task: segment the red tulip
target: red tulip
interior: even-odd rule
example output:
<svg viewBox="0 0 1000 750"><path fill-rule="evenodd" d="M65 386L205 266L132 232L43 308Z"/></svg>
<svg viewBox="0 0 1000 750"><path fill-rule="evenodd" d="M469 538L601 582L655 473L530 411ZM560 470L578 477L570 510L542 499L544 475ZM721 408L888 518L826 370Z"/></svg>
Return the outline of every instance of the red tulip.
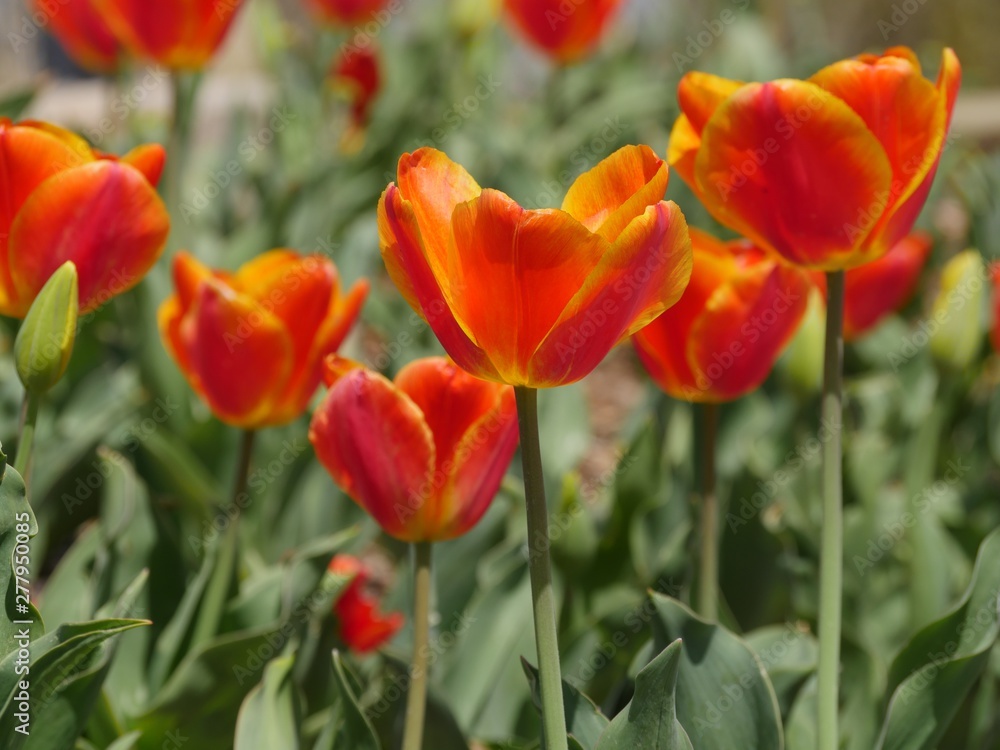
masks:
<svg viewBox="0 0 1000 750"><path fill-rule="evenodd" d="M807 81L791 80L745 84L694 71L684 76L678 92L682 113L672 131L668 159L711 212L722 223L794 263L819 270L845 270L879 258L908 234L926 199L945 140L961 78L959 62L952 51L946 48L936 85L922 76L918 60L908 48L896 47L881 56L866 55L832 64Z"/></svg>
<svg viewBox="0 0 1000 750"><path fill-rule="evenodd" d="M646 146L627 146L576 179L559 210L525 210L500 191L480 188L468 173L441 152L426 148L400 158L397 184L389 185L379 204L379 229L383 258L391 278L412 307L423 316L458 366L482 379L536 388L557 386L577 381L592 371L613 347L652 320L678 300L690 276L691 254L686 223L676 204L661 200L668 180L666 165Z"/></svg>
<svg viewBox="0 0 1000 750"><path fill-rule="evenodd" d="M164 302L159 311L159 326L164 343L193 388L205 400L218 418L230 425L251 429L286 423L302 415L320 380L323 358L336 350L353 326L369 288L366 280L358 281L345 296L341 292L337 269L330 260L320 255L304 256L281 248L262 254L233 273L206 268L188 253L177 253L173 268L176 293Z"/></svg>
<svg viewBox="0 0 1000 750"><path fill-rule="evenodd" d="M381 71L378 55L373 47L370 45L363 48L345 48L336 58L330 71L329 79L334 88L345 91L351 101L351 112L354 132L362 132L367 124L371 108L381 87Z"/></svg>
<svg viewBox="0 0 1000 750"><path fill-rule="evenodd" d="M691 229L694 262L691 279L680 301L632 337L640 359L656 383L671 396L689 401L714 403L734 400L754 390L765 380L777 358L796 331L805 312L812 281L806 272L780 263L746 241L722 242L703 232Z"/></svg>
<svg viewBox="0 0 1000 750"><path fill-rule="evenodd" d="M169 231L169 216L154 187L162 171L165 153L159 145L140 146L120 159L91 149L83 139L54 125L30 120L17 124L0 117L0 314L22 318L47 279L69 259L78 269L80 311L87 312L136 285L157 260L164 247Z"/></svg>
<svg viewBox="0 0 1000 750"><path fill-rule="evenodd" d="M92 0L108 25L129 52L136 58L153 61L168 68L178 70L198 70L205 66L217 50L244 0L174 0L159 2L148 0Z"/></svg>
<svg viewBox="0 0 1000 750"><path fill-rule="evenodd" d="M95 0L49 0L34 0L34 9L47 19L49 29L72 59L80 66L94 72L103 73L114 72L118 67L121 49L113 33L95 5Z"/></svg>
<svg viewBox="0 0 1000 750"><path fill-rule="evenodd" d="M518 443L518 434L513 389L472 377L444 358L426 358L410 363L399 372L394 381L335 356L327 359L326 380L331 390L314 415L309 435L320 461L349 496L365 509L388 534L408 542L438 541L460 536L473 527L487 510L499 487Z"/></svg>
<svg viewBox="0 0 1000 750"><path fill-rule="evenodd" d="M622 0L505 0L506 11L523 35L541 50L560 62L570 62L580 59L590 52L597 43L614 13L622 3Z"/></svg>
<svg viewBox="0 0 1000 750"><path fill-rule="evenodd" d="M388 641L399 631L404 622L403 614L396 612L382 614L379 610L379 602L368 590L369 571L359 559L345 554L337 554L329 564L329 570L333 575L352 578L334 604L334 612L339 622L339 635L347 646L358 653L364 653L375 650Z"/></svg>
<svg viewBox="0 0 1000 750"><path fill-rule="evenodd" d="M344 26L350 26L378 20L377 16L387 4L389 0L306 0L306 3L318 18L327 23Z"/></svg>

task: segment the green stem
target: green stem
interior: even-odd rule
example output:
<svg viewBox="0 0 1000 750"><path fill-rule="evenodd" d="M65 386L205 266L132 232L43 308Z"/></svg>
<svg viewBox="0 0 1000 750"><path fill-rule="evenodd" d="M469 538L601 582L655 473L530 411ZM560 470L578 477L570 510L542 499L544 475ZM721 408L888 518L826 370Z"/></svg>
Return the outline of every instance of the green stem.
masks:
<svg viewBox="0 0 1000 750"><path fill-rule="evenodd" d="M719 408L717 404L702 404L701 409L701 443L700 458L701 467L700 560L698 605L700 614L707 620L714 621L718 619L719 581L719 531L718 524L719 512L716 488L716 470L715 461Z"/></svg>
<svg viewBox="0 0 1000 750"><path fill-rule="evenodd" d="M430 542L421 542L414 545L415 576L414 599L414 644L406 713L402 750L420 750L422 746L426 706L428 675L428 656L430 608L432 546Z"/></svg>
<svg viewBox="0 0 1000 750"><path fill-rule="evenodd" d="M839 677L842 605L843 548L842 447L841 429L842 415L844 271L827 273L828 291L821 432L830 431L823 445L823 503L820 566L818 697L818 722L819 750L838 750Z"/></svg>
<svg viewBox="0 0 1000 750"><path fill-rule="evenodd" d="M14 465L15 470L20 474L27 485L27 478L26 474L31 460L39 402L39 396L26 391L22 417L22 423Z"/></svg>
<svg viewBox="0 0 1000 750"><path fill-rule="evenodd" d="M172 115L168 137L166 170L167 176L165 187L166 201L176 226L180 211L182 180L188 155L195 97L198 82L197 78L175 71L171 76L173 107ZM176 247L178 242L171 243Z"/></svg>
<svg viewBox="0 0 1000 750"><path fill-rule="evenodd" d="M515 392L520 434L526 501L529 548L529 570L531 584L542 710L543 732L546 750L568 750L557 634L557 610L549 554L548 518L539 440L537 409L537 389L515 386ZM537 540L543 544L541 548L534 547Z"/></svg>

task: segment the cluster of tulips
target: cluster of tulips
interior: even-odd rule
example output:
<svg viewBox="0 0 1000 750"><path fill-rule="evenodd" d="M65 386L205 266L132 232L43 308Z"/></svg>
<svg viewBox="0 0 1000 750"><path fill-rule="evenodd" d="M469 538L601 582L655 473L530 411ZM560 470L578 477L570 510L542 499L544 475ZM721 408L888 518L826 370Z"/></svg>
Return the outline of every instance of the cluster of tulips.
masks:
<svg viewBox="0 0 1000 750"><path fill-rule="evenodd" d="M756 390L801 327L813 300L827 308L823 419L839 426L843 340L861 336L907 301L929 256L931 239L912 229L934 179L960 83L959 60L945 49L936 81L926 77L911 50L900 47L831 64L808 79L745 83L694 71L683 77L677 94L681 110L664 153L643 145L626 145L577 178L559 208L527 210L501 191L481 187L463 167L432 147L405 154L376 208L384 269L404 299L432 330L448 355L411 361L392 379L336 353L358 319L370 287L364 279L345 290L329 257L272 249L232 272L208 267L183 250L171 256L174 291L158 310L161 339L192 388L220 420L248 433L293 421L307 411L321 380L328 390L312 414L308 439L335 482L391 536L415 546L414 663L403 748L417 749L423 736L431 545L469 532L488 509L521 442L529 538L545 538L547 517L537 420L537 392L584 379L618 345L630 340L653 381L673 398L707 405L704 413ZM166 156L159 145L141 146L119 158L96 151L77 136L50 123L2 121L0 129L0 313L27 318L19 335L18 367L28 391L29 415L16 466L26 470L36 402L65 369L79 312L86 313L137 284L161 257L169 231L168 211L155 190ZM73 0L51 16L51 29L81 64L106 73L128 57L155 61L174 70L199 69L209 60L242 4L240 0L191 0L178 10L134 0ZM818 736L821 748L836 748L842 571L840 440L824 445ZM518 30L562 65L591 51L620 1L575 2L560 24L551 23L559 3L507 0L505 10ZM553 586L547 554L529 556L546 748L567 748ZM336 604L344 641L362 652L376 648L401 628L401 614L383 614L364 588L366 572L358 560L339 556L330 569L355 580ZM379 67L373 47L334 61L335 76L355 87L354 122L362 128L379 87ZM716 220L743 238L727 241L687 225L680 207L664 198L670 168L677 172ZM704 488L700 612L716 618L717 512L710 487ZM309 0L307 9L324 22L350 28L386 11L382 0Z"/></svg>

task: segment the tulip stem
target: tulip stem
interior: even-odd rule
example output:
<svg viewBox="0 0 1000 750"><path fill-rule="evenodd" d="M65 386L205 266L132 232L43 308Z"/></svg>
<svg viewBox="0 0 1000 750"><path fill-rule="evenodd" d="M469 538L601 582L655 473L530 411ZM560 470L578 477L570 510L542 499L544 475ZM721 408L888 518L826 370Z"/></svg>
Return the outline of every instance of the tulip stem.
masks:
<svg viewBox="0 0 1000 750"><path fill-rule="evenodd" d="M27 390L25 397L22 415L22 422L19 440L15 457L14 468L22 477L27 485L26 476L32 453L39 402L39 397Z"/></svg>
<svg viewBox="0 0 1000 750"><path fill-rule="evenodd" d="M823 503L820 561L820 596L818 626L819 648L818 677L818 750L838 750L839 675L842 607L843 547L842 464L842 440L841 435L842 413L844 271L827 273L828 292L822 408L823 427L830 430L831 436L823 445Z"/></svg>
<svg viewBox="0 0 1000 750"><path fill-rule="evenodd" d="M430 605L432 546L430 542L419 542L414 545L414 639L402 750L420 750L422 746L427 697Z"/></svg>
<svg viewBox="0 0 1000 750"><path fill-rule="evenodd" d="M179 215L183 177L189 149L191 128L193 120L194 104L198 83L197 76L174 71L171 77L173 99L172 104L173 108L168 138L166 167L167 177L165 186L167 203L172 215ZM175 249L180 245L176 237L172 243Z"/></svg>
<svg viewBox="0 0 1000 750"><path fill-rule="evenodd" d="M537 390L529 387L515 387L515 393L519 425L526 501L529 548L528 560L531 585L542 711L543 734L546 750L564 750L568 749L557 633L557 609L549 553L548 518L539 440L537 408Z"/></svg>
<svg viewBox="0 0 1000 750"><path fill-rule="evenodd" d="M719 512L716 488L716 471L715 460L719 412L717 404L703 404L700 409L701 425L701 450L700 461L701 467L700 560L698 605L700 614L710 622L718 619L719 584L719 535L718 522Z"/></svg>

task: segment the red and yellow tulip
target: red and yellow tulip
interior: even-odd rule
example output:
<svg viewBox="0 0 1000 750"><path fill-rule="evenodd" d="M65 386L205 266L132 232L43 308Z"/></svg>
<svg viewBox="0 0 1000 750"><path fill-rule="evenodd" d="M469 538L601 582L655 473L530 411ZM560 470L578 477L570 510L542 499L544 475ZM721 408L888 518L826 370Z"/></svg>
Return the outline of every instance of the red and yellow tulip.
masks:
<svg viewBox="0 0 1000 750"><path fill-rule="evenodd" d="M334 25L351 26L375 20L377 15L387 4L388 0L306 0L306 4L321 21Z"/></svg>
<svg viewBox="0 0 1000 750"><path fill-rule="evenodd" d="M370 572L360 559L346 554L337 554L329 565L330 574L351 579L335 602L333 610L338 622L340 637L349 648L358 653L366 653L377 649L393 637L400 629L404 622L403 614L396 612L384 614L380 611L378 599L369 592Z"/></svg>
<svg viewBox="0 0 1000 750"><path fill-rule="evenodd" d="M828 66L806 81L785 79L766 83L743 83L692 71L682 79L678 92L682 113L673 127L668 159L717 220L797 265L823 270L845 270L872 261L885 254L908 234L926 199L944 144L961 78L959 61L951 49L945 49L936 84L924 77L915 55L907 48L897 46L880 55L865 55Z"/></svg>
<svg viewBox="0 0 1000 750"><path fill-rule="evenodd" d="M117 69L120 59L121 47L93 0L59 0L58 4L50 0L34 0L35 11L47 18L49 31L55 36L69 56L81 67L96 73L111 73Z"/></svg>
<svg viewBox="0 0 1000 750"><path fill-rule="evenodd" d="M197 70L203 68L213 56L224 38L244 0L175 0L171 2L151 2L147 0L91 0L115 35L132 56L157 63L173 70Z"/></svg>
<svg viewBox="0 0 1000 750"><path fill-rule="evenodd" d="M666 164L646 146L625 146L572 184L561 209L525 210L502 192L481 188L466 171L441 152L426 148L400 158L397 184L390 184L379 203L379 230L383 258L390 276L409 303L427 322L455 362L466 371L486 380L536 388L557 386L577 381L592 371L612 347L653 320L679 299L691 273L691 253L686 221L675 203L661 200L668 180Z"/></svg>
<svg viewBox="0 0 1000 750"><path fill-rule="evenodd" d="M622 5L622 0L505 0L506 13L524 36L538 48L560 62L573 62L585 56L595 47L616 10Z"/></svg>
<svg viewBox="0 0 1000 750"><path fill-rule="evenodd" d="M159 309L159 326L164 343L194 390L204 399L218 418L234 426L250 429L287 423L302 414L320 381L323 358L337 349L355 322L368 290L367 280L358 281L346 295L341 293L337 269L329 259L319 255L305 255L281 248L262 254L233 273L210 269L185 252L178 253L172 266L176 291Z"/></svg>
<svg viewBox="0 0 1000 750"><path fill-rule="evenodd" d="M309 437L320 461L349 496L372 516L387 533L406 542L429 542L462 536L478 522L493 500L517 446L518 434L513 389L474 378L443 358L420 359L402 368L393 382L375 372L337 357L327 359L325 378L331 390L313 416Z"/></svg>
<svg viewBox="0 0 1000 750"><path fill-rule="evenodd" d="M656 383L672 397L697 402L716 403L734 400L754 390L765 380L778 356L796 331L805 312L812 283L808 273L777 261L747 241L723 242L702 231L691 229L694 264L690 282L679 302L632 337L640 359Z"/></svg>
<svg viewBox="0 0 1000 750"><path fill-rule="evenodd" d="M164 167L164 150L158 145L139 146L120 159L94 150L82 139L68 131L44 122L26 121L17 124L0 117L0 314L22 318L47 279L67 261L73 261L79 274L79 310L88 312L136 285L161 255L169 232L169 216L154 187Z"/></svg>

